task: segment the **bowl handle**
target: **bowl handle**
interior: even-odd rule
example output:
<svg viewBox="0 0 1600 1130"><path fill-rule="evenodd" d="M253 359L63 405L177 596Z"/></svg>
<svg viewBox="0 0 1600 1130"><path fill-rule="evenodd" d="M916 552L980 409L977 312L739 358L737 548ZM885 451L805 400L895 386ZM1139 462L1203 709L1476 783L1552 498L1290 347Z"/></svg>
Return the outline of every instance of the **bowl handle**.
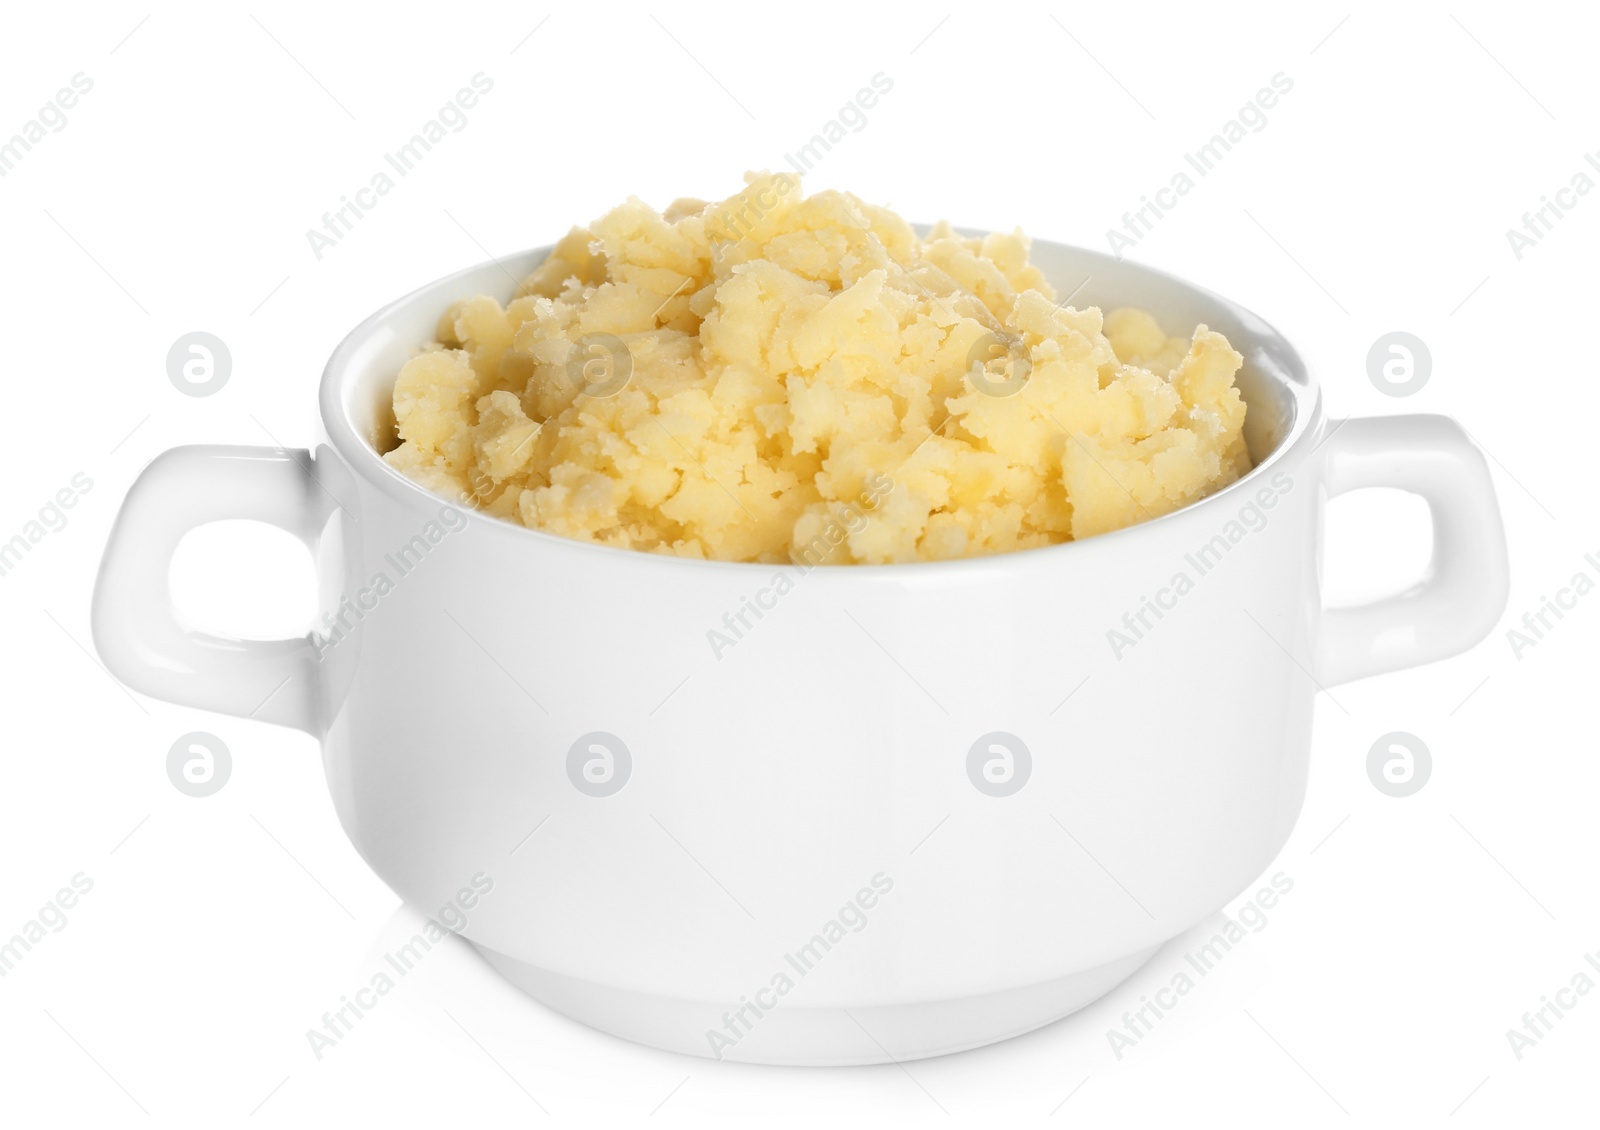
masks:
<svg viewBox="0 0 1600 1130"><path fill-rule="evenodd" d="M315 551L317 538L336 502L316 483L310 451L259 447L187 446L168 450L149 464L131 487L112 529L96 583L91 617L94 642L108 669L131 688L168 701L319 732L315 652L311 639L245 640L189 630L181 624L170 599L168 568L181 537L196 526L229 518L265 521L298 537Z"/></svg>
<svg viewBox="0 0 1600 1130"><path fill-rule="evenodd" d="M1429 569L1418 583L1398 595L1359 606L1326 610L1322 618L1316 661L1319 682L1329 686L1454 655L1473 646L1491 631L1506 606L1509 580L1506 542L1487 463L1459 424L1439 414L1343 419L1332 423L1323 443L1327 497L1371 487L1396 488L1423 496L1431 512L1434 544Z"/></svg>

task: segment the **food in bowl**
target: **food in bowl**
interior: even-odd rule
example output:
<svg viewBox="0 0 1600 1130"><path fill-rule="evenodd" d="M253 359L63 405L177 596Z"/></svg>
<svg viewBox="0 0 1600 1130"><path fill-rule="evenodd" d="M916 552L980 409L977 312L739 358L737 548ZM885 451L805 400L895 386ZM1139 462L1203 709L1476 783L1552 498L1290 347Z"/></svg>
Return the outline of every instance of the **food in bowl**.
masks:
<svg viewBox="0 0 1600 1130"><path fill-rule="evenodd" d="M895 213L836 190L805 196L793 175L750 174L744 191L718 204L680 199L661 214L635 198L567 235L505 304L485 294L455 302L441 317L436 338L400 369L393 391L396 444L383 458L420 485L514 523L608 546L722 561L860 564L949 559L1014 551L1089 537L1165 514L1218 490L1251 468L1242 430L1247 408L1233 382L1243 360L1222 335L1198 325L1188 337L1169 337L1151 312L1070 307L1031 263L1022 233L964 236L941 222L922 236Z"/></svg>

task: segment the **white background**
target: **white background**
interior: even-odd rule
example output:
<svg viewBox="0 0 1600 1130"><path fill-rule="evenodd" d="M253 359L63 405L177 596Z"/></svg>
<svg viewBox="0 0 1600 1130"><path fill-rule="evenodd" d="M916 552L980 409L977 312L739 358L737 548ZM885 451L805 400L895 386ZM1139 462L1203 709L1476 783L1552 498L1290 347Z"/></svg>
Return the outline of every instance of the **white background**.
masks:
<svg viewBox="0 0 1600 1130"><path fill-rule="evenodd" d="M1166 1125L1196 1116L1242 1125L1595 1123L1600 991L1586 998L1518 1061L1505 1035L1600 952L1600 770L1593 719L1600 595L1586 598L1519 659L1505 630L1594 564L1595 289L1600 193L1587 197L1519 261L1504 234L1600 152L1591 22L1573 5L977 5L743 4L665 7L494 5L41 6L8 13L0 67L0 139L19 129L78 71L94 89L0 181L5 353L1 541L81 471L93 488L0 584L8 754L0 807L0 938L20 929L78 871L94 888L0 983L0 1119L9 1124L362 1125L643 1121L684 1124L943 1121ZM336 823L310 737L130 696L86 652L93 572L122 494L144 463L168 446L197 442L308 444L320 365L346 331L377 306L447 271L552 239L634 193L651 203L731 194L746 168L777 167L879 71L895 87L808 180L808 188L844 187L916 219L1006 228L1093 247L1279 71L1294 90L1130 255L1236 298L1291 334L1320 374L1332 416L1418 411L1455 415L1490 453L1511 547L1511 604L1498 631L1468 655L1320 695L1309 793L1297 830L1275 865L1296 884L1259 931L1120 1062L1105 1032L1182 961L1183 941L1096 1006L1035 1034L981 1051L899 1066L810 1071L740 1067L659 1053L581 1028L514 994L461 946L435 956L318 1062L304 1037L418 920L360 862ZM300 634L311 616L311 570L297 544L259 528L211 527L188 544L173 570L176 599L199 622L263 636ZM1401 587L1426 565L1426 511L1413 500L1375 493L1331 508L1328 584L1344 600ZM480 70L495 83L469 119L319 262L304 235ZM182 796L165 774L167 747L193 729L216 733L233 752L233 776L215 797ZM1376 336L1399 328L1427 341L1435 364L1425 389L1401 401L1368 382L1365 357ZM1368 746L1395 729L1417 734L1433 752L1433 777L1409 799L1385 797L1366 777ZM164 371L168 346L193 329L220 335L233 354L232 379L213 397L180 394Z"/></svg>

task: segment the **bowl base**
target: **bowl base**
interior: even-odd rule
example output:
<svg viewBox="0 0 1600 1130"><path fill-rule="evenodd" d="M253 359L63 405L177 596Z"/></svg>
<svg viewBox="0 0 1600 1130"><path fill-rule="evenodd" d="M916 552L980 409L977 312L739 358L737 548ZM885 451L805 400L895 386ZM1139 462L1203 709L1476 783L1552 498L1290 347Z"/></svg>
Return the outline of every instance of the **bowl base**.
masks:
<svg viewBox="0 0 1600 1130"><path fill-rule="evenodd" d="M842 1066L901 1062L963 1051L1018 1036L1062 1018L1093 1002L1139 969L1160 947L1156 946L1102 966L1043 983L957 999L843 1009L791 1006L782 1003L763 1013L741 1002L702 1002L619 989L558 974L473 944L494 970L547 1007L588 1026L642 1044L674 1052L742 1063L799 1066Z"/></svg>

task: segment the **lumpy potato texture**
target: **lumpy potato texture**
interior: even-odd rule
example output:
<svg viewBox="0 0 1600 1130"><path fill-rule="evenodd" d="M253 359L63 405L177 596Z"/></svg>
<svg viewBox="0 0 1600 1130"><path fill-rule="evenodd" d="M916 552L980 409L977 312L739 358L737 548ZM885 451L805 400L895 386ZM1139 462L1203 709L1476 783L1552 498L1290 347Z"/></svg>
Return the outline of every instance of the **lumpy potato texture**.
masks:
<svg viewBox="0 0 1600 1130"><path fill-rule="evenodd" d="M661 214L634 198L564 238L505 305L488 295L464 299L443 314L436 338L399 371L392 398L399 443L383 457L418 484L512 522L592 543L694 558L816 564L909 562L994 554L1089 537L1168 513L1228 484L1251 466L1241 431L1247 409L1232 381L1243 360L1222 335L1199 325L1188 338L1168 337L1150 312L1067 306L1029 260L1029 240L1020 233L967 237L941 223L922 237L900 216L837 190L804 196L795 177L751 174L744 192L716 205L681 199Z"/></svg>

